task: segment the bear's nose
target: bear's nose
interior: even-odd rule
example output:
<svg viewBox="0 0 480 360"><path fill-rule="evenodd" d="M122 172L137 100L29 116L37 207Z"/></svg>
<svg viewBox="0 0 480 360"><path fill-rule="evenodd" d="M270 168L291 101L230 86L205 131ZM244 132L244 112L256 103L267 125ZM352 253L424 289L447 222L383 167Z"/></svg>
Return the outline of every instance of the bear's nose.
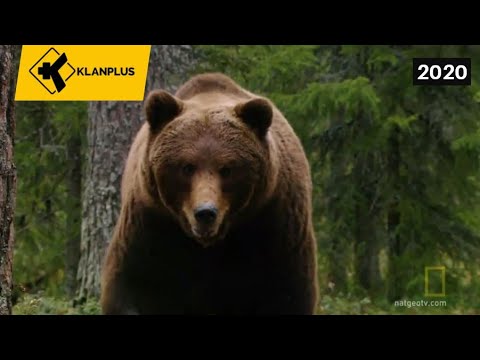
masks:
<svg viewBox="0 0 480 360"><path fill-rule="evenodd" d="M210 204L203 204L205 205L201 205L195 209L194 214L196 220L200 223L204 225L208 225L212 224L215 220L217 215L217 209L214 205Z"/></svg>

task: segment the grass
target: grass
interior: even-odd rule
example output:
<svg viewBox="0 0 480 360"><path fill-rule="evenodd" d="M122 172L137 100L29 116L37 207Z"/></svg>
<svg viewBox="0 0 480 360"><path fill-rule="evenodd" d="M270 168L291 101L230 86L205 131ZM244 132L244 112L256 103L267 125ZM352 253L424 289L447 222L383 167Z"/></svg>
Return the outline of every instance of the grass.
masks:
<svg viewBox="0 0 480 360"><path fill-rule="evenodd" d="M445 314L480 314L480 309L456 304L451 304L448 299L444 299L446 302L446 306L430 306L428 302L433 299L418 299L406 300L398 306L381 301L372 301L369 297L357 298L351 296L335 295L337 296L325 295L320 300L317 312L320 315L374 315L403 314L409 315L432 314L440 315ZM73 301L62 298L45 297L40 294L27 294L13 307L13 315L97 315L101 314L99 305L96 300L91 299L79 306L73 306ZM420 300L424 301L423 303L415 302Z"/></svg>
<svg viewBox="0 0 480 360"><path fill-rule="evenodd" d="M98 302L92 299L79 306L74 306L73 301L62 298L45 297L40 294L27 294L13 307L12 311L13 315L100 315L100 308Z"/></svg>
<svg viewBox="0 0 480 360"><path fill-rule="evenodd" d="M325 295L320 300L317 312L319 314L358 315L441 315L480 314L480 308L476 308L471 306L462 304L457 300L446 297L444 298L426 298L404 299L394 303L389 303L384 299L372 301L369 297L357 298L350 296L337 295L335 296Z"/></svg>

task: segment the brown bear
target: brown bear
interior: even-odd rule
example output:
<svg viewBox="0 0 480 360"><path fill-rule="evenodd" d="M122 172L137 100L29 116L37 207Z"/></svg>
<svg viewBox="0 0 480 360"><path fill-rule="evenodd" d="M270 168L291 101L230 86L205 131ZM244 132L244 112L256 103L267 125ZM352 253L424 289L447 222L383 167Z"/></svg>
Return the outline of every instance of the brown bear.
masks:
<svg viewBox="0 0 480 360"><path fill-rule="evenodd" d="M314 314L317 300L317 281L316 244L312 224L312 186L309 166L300 141L283 115L269 99L249 92L223 74L210 73L195 76L179 88L174 96L160 89L150 92L145 101L146 120L132 144L122 180L122 204L118 220L105 260L102 277L101 305L103 314Z"/></svg>

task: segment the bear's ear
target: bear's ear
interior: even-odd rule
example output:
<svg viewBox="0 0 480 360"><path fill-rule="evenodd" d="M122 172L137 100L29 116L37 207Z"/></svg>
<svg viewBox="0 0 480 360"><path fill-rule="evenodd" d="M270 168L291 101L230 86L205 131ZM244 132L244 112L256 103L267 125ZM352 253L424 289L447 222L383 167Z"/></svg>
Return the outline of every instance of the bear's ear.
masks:
<svg viewBox="0 0 480 360"><path fill-rule="evenodd" d="M149 123L153 131L159 131L165 125L181 113L183 106L183 102L167 92L163 90L154 90L149 93L145 101L145 108L147 120Z"/></svg>
<svg viewBox="0 0 480 360"><path fill-rule="evenodd" d="M262 98L258 98L241 103L235 106L234 110L237 115L248 125L255 131L260 138L264 138L272 122L273 111L272 107L268 101Z"/></svg>

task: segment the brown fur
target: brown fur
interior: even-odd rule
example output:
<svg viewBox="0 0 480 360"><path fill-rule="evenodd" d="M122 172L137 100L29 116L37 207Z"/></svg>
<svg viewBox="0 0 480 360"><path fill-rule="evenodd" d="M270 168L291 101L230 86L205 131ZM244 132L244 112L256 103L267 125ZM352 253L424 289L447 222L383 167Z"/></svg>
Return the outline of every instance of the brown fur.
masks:
<svg viewBox="0 0 480 360"><path fill-rule="evenodd" d="M316 247L313 229L311 204L312 188L309 166L299 140L282 114L269 100L244 90L223 74L205 74L194 77L182 86L173 97L161 91L152 92L146 100L147 122L142 126L133 143L127 160L122 183L122 206L117 225L107 253L102 279L102 308L104 314L310 314L314 313L317 299ZM217 220L208 229L213 235L201 238L196 232L194 209L207 200L218 207ZM194 169L186 167L185 163L194 164Z"/></svg>

